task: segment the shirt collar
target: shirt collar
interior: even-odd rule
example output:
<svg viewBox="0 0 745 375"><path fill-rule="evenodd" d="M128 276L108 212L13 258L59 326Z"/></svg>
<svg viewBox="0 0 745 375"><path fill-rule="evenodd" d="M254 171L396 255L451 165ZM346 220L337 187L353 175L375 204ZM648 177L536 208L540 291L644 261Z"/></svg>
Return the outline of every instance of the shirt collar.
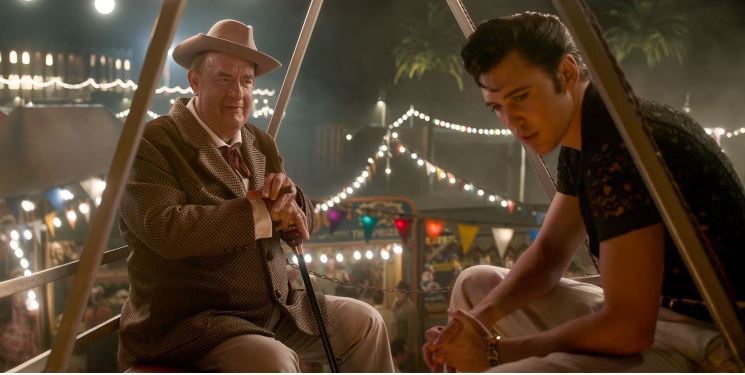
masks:
<svg viewBox="0 0 745 375"><path fill-rule="evenodd" d="M203 121L199 116L196 110L194 102L196 97L192 97L189 101L186 106L189 111L190 111L197 121L208 134L213 145L218 149L224 146L232 146L238 143L241 143L241 131L239 128L234 135L231 140L231 144L228 144L224 141L208 126Z"/></svg>

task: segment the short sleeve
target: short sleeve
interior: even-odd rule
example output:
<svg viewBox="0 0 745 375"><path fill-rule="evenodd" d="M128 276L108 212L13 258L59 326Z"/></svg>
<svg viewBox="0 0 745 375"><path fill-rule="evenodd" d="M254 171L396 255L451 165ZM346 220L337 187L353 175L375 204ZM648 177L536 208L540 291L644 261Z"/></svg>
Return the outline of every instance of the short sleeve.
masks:
<svg viewBox="0 0 745 375"><path fill-rule="evenodd" d="M661 219L652 199L625 145L619 137L600 138L592 147L593 151L587 153L587 166L583 169L584 187L586 191L590 210L596 229L598 243L599 242L660 222Z"/></svg>
<svg viewBox="0 0 745 375"><path fill-rule="evenodd" d="M577 174L579 170L579 165L581 157L580 151L566 147L561 147L557 167L557 191L563 194L574 196L577 196Z"/></svg>

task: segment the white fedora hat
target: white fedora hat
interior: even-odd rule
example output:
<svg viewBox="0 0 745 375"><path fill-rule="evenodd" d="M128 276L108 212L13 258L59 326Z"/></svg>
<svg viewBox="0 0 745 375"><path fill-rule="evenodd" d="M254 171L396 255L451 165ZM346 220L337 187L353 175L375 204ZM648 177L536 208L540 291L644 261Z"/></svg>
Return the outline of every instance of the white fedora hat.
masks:
<svg viewBox="0 0 745 375"><path fill-rule="evenodd" d="M175 47L172 54L173 59L181 66L189 69L194 57L202 51L216 51L233 55L256 64L255 75L259 76L280 67L281 63L268 55L257 50L254 40L252 27L236 20L227 19L219 21L211 27L206 35L201 33L184 40Z"/></svg>

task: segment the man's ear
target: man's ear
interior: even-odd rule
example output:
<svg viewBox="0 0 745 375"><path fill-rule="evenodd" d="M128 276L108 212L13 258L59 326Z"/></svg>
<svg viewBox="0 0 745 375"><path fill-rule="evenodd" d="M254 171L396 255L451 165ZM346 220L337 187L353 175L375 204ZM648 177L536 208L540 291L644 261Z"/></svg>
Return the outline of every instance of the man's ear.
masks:
<svg viewBox="0 0 745 375"><path fill-rule="evenodd" d="M558 77L561 84L563 88L567 90L571 90L578 83L579 79L579 70L575 58L571 54L567 54L563 57L559 66Z"/></svg>
<svg viewBox="0 0 745 375"><path fill-rule="evenodd" d="M200 77L201 78L199 73L193 69L189 69L187 73L187 77L191 88L194 93L194 97L198 95L198 89L200 81Z"/></svg>

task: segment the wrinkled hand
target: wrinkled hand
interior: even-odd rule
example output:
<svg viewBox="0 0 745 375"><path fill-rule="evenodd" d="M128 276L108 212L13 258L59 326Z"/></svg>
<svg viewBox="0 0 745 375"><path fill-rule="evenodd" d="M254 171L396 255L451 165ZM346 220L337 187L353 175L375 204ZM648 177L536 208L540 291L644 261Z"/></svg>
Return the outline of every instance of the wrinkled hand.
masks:
<svg viewBox="0 0 745 375"><path fill-rule="evenodd" d="M451 320L431 346L435 359L439 359L449 366L463 372L483 372L490 367L486 355L486 340L492 333L476 318L472 314L461 309L449 310Z"/></svg>
<svg viewBox="0 0 745 375"><path fill-rule="evenodd" d="M271 173L266 176L263 187L259 189L262 198L267 199L272 202L271 207L268 206L271 215L273 213L278 213L284 210L288 210L290 202L294 202L297 194L297 189L293 181L286 175L282 173Z"/></svg>
<svg viewBox="0 0 745 375"><path fill-rule="evenodd" d="M246 196L249 199L263 199L267 206L271 220L275 224L274 229L279 230L287 229L294 227L298 232L300 241L309 239L309 233L305 214L296 202L295 198L297 193L297 189L291 179L283 173L272 173L266 177L264 186L258 190L248 192Z"/></svg>

